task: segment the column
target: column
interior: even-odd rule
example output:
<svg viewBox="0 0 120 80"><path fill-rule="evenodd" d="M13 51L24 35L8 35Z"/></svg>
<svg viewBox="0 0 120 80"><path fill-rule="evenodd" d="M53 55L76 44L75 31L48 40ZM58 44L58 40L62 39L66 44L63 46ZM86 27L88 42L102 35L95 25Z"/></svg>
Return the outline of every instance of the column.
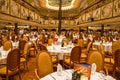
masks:
<svg viewBox="0 0 120 80"><path fill-rule="evenodd" d="M37 33L39 30L38 25L37 27L36 25Z"/></svg>
<svg viewBox="0 0 120 80"><path fill-rule="evenodd" d="M18 23L15 23L14 33L17 35L18 35Z"/></svg>
<svg viewBox="0 0 120 80"><path fill-rule="evenodd" d="M86 29L87 28L86 32L87 31L86 33L88 34L89 27L87 25Z"/></svg>
<svg viewBox="0 0 120 80"><path fill-rule="evenodd" d="M61 31L61 26L62 14L62 9L61 11L62 5L62 0L59 0L59 6L58 17L59 21L58 26L58 32L60 35Z"/></svg>
<svg viewBox="0 0 120 80"><path fill-rule="evenodd" d="M31 32L31 24L29 27L29 32Z"/></svg>
<svg viewBox="0 0 120 80"><path fill-rule="evenodd" d="M79 27L79 33L81 33L81 27Z"/></svg>
<svg viewBox="0 0 120 80"><path fill-rule="evenodd" d="M101 36L105 35L104 34L104 25L102 23L101 28Z"/></svg>

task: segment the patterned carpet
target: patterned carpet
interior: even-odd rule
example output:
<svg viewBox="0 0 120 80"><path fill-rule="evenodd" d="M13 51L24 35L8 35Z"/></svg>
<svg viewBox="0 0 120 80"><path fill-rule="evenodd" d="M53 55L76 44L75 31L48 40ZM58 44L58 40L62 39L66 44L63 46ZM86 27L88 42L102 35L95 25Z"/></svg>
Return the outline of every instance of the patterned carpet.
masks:
<svg viewBox="0 0 120 80"><path fill-rule="evenodd" d="M29 71L28 71L25 69L21 70L21 74L22 80L38 80L35 74L36 64L36 57L30 57L29 62L28 60L28 65ZM19 76L17 75L15 75L14 80L19 80Z"/></svg>
<svg viewBox="0 0 120 80"><path fill-rule="evenodd" d="M30 57L28 63L29 71L25 70L27 69L23 69L22 68L21 73L22 80L38 80L35 74L36 64L36 57ZM19 76L16 74L17 75L13 75L15 76L10 79L11 80L19 80ZM116 79L116 80L120 80L120 73L118 74L117 72ZM112 72L110 72L109 75L112 75ZM1 80L1 79L0 78L0 80Z"/></svg>

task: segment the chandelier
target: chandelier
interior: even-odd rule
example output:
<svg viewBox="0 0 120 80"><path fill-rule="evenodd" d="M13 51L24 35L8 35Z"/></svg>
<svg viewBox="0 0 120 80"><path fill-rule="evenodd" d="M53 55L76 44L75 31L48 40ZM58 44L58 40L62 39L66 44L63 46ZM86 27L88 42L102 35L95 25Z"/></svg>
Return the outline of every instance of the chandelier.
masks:
<svg viewBox="0 0 120 80"><path fill-rule="evenodd" d="M56 6L59 4L59 0L46 0L46 7L50 9L57 10L59 10L59 6ZM64 10L68 10L72 8L73 8L75 0L62 0L62 8L60 9ZM69 5L65 5L69 3L70 3ZM52 4L49 2L52 1ZM53 4L54 4L54 5L53 6Z"/></svg>

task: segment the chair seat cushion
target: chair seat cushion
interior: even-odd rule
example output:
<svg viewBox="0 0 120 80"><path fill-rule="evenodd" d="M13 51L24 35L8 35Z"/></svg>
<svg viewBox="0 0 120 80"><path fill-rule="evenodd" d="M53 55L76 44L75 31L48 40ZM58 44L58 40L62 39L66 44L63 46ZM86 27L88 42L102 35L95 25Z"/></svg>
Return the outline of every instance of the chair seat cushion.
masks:
<svg viewBox="0 0 120 80"><path fill-rule="evenodd" d="M110 63L114 64L114 60L110 58L104 58L104 62L106 63Z"/></svg>
<svg viewBox="0 0 120 80"><path fill-rule="evenodd" d="M58 62L57 58L52 56L52 63L57 63Z"/></svg>
<svg viewBox="0 0 120 80"><path fill-rule="evenodd" d="M23 63L21 62L26 62L26 59L22 57L21 59L20 57L20 62Z"/></svg>
<svg viewBox="0 0 120 80"><path fill-rule="evenodd" d="M69 66L70 64L70 58L65 58L64 61L64 63L68 64ZM71 62L72 66L73 64L73 62Z"/></svg>
<svg viewBox="0 0 120 80"><path fill-rule="evenodd" d="M29 50L36 50L34 49L36 48L33 47L29 48Z"/></svg>
<svg viewBox="0 0 120 80"><path fill-rule="evenodd" d="M7 68L6 67L2 67L1 69L0 67L0 75L6 75L6 70ZM9 70L8 71L9 74L13 72Z"/></svg>
<svg viewBox="0 0 120 80"><path fill-rule="evenodd" d="M81 56L81 58L86 58L88 56L86 54L82 53Z"/></svg>
<svg viewBox="0 0 120 80"><path fill-rule="evenodd" d="M87 51L86 47L85 49L82 49L82 53L86 53Z"/></svg>
<svg viewBox="0 0 120 80"><path fill-rule="evenodd" d="M87 55L84 53L82 53L80 58L80 62L83 63L85 63L87 58Z"/></svg>
<svg viewBox="0 0 120 80"><path fill-rule="evenodd" d="M120 67L116 67L116 71L119 72L120 72Z"/></svg>

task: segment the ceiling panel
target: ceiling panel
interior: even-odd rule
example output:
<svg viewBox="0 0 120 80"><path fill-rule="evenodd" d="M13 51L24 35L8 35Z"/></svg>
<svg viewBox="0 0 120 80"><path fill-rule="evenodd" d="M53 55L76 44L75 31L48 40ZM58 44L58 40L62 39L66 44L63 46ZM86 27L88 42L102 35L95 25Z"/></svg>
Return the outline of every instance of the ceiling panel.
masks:
<svg viewBox="0 0 120 80"><path fill-rule="evenodd" d="M62 7L67 7L71 5L73 1L74 1L73 6L67 9L65 8L66 9L62 11L62 18L64 19L68 19L68 17L71 17L71 19L76 18L79 14L80 16L81 10L82 10L99 1L103 1L102 0L62 0L63 4L62 3ZM48 1L49 5L53 7L58 7L59 6L58 2L59 4L59 0L26 0L22 0L23 2L28 4L34 7L39 14L44 18L44 17L47 18L45 17L50 17L56 19L58 18L58 10L56 10L52 8L47 7L46 5L47 1ZM15 0L18 1L19 3L19 0Z"/></svg>

